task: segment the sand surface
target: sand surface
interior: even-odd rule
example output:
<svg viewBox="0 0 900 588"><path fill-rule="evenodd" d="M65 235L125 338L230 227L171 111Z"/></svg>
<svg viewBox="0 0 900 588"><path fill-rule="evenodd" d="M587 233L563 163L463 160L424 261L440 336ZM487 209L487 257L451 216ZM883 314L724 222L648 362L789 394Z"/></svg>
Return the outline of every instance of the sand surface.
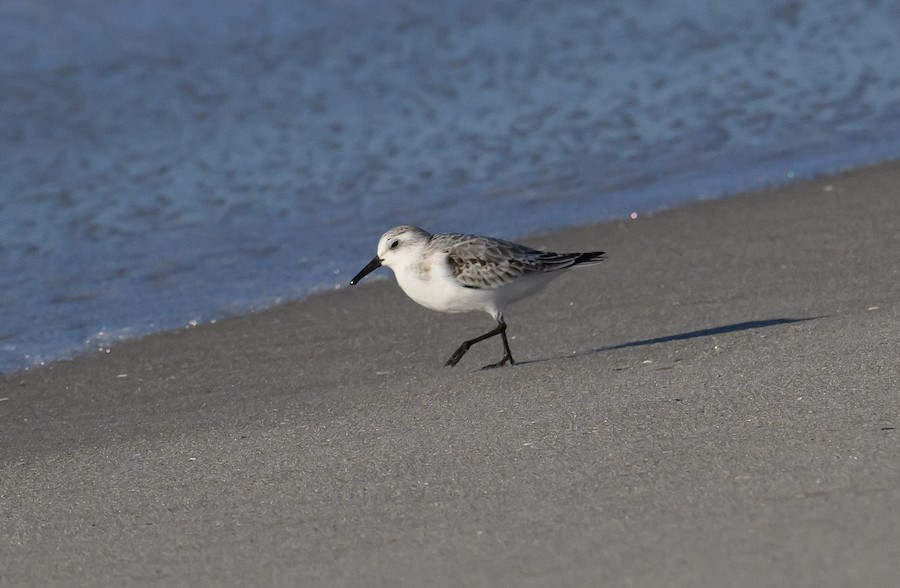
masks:
<svg viewBox="0 0 900 588"><path fill-rule="evenodd" d="M895 584L900 566L900 164L892 163L756 194L703 203L646 217L520 239L528 244L560 250L605 249L609 262L565 275L543 292L507 311L512 350L521 365L490 371L476 370L501 355L498 339L476 346L455 369L441 367L458 343L493 326L487 315L438 315L414 305L391 280L320 295L265 312L152 336L100 353L0 378L0 583L4 586L148 585L169 586L866 586Z"/></svg>

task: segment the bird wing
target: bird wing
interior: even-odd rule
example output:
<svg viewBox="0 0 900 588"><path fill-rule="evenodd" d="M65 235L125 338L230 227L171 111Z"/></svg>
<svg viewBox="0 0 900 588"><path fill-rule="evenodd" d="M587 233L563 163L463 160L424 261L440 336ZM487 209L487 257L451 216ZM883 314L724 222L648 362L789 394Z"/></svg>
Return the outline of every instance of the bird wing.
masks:
<svg viewBox="0 0 900 588"><path fill-rule="evenodd" d="M531 273L556 271L570 267L578 261L582 254L578 253L564 254L540 251L524 246L506 241L487 237L448 234L433 236L432 246L439 248L447 254L447 262L456 280L465 287L477 289L494 289L510 283L523 275Z"/></svg>

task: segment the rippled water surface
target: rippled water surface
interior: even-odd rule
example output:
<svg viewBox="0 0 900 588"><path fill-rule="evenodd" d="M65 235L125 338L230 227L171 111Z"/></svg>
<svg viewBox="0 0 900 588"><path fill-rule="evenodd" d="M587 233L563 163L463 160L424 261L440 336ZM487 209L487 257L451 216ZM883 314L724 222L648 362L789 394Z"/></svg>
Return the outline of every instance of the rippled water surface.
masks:
<svg viewBox="0 0 900 588"><path fill-rule="evenodd" d="M564 2L539 0L434 2L167 0L22 0L0 3L0 371L9 371L144 333L258 308L344 283L372 255L376 239L387 227L411 222L433 230L484 232L509 237L707 198L895 157L900 153L900 3L871 1L723 2Z"/></svg>

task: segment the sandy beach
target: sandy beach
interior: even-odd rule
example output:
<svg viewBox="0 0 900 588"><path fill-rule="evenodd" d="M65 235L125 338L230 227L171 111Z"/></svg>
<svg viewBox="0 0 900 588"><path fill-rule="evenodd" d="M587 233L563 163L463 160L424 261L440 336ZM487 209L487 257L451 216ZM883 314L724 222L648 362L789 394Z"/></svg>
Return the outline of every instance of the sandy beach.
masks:
<svg viewBox="0 0 900 588"><path fill-rule="evenodd" d="M500 357L499 340L477 345L454 370L441 366L459 343L492 327L487 315L440 315L417 306L390 280L368 283L210 325L154 335L101 352L0 378L0 513L0 586L557 586L892 586L900 573L900 176L900 163L894 162L758 193L701 203L649 216L518 239L526 244L558 250L606 250L609 262L569 274L506 313L516 367L481 372L477 368Z"/></svg>

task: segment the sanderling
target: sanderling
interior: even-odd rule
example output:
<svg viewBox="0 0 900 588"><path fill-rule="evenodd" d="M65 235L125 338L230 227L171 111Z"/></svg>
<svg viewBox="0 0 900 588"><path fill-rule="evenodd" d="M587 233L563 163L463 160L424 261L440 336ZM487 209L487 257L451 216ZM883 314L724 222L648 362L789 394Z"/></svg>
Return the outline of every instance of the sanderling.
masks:
<svg viewBox="0 0 900 588"><path fill-rule="evenodd" d="M417 303L432 310L451 313L483 311L491 315L499 324L491 331L462 343L444 365L455 366L472 345L496 335L502 336L504 355L500 361L484 368L492 368L514 363L507 339L503 311L506 305L526 297L540 290L563 270L579 265L591 265L604 261L605 252L559 253L540 251L521 245L490 237L456 234L431 234L414 226L401 226L388 230L379 240L377 254L349 283L353 285L382 265L391 268L402 290Z"/></svg>

